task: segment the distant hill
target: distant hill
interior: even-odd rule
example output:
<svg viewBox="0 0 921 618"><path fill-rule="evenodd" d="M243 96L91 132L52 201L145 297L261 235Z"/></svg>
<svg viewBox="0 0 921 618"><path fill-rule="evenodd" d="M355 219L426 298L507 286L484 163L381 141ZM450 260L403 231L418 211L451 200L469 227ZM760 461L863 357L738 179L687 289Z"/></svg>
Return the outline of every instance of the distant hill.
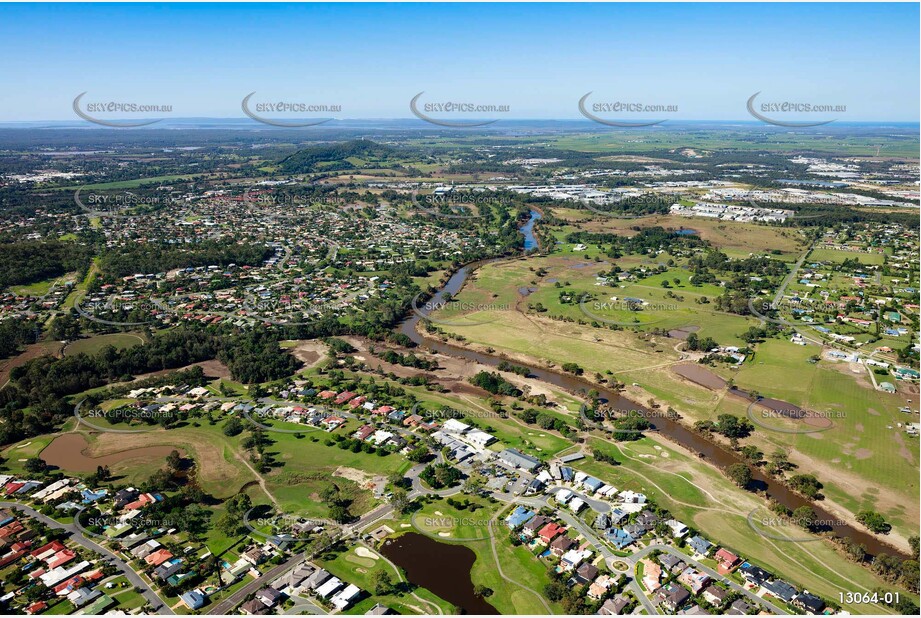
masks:
<svg viewBox="0 0 921 618"><path fill-rule="evenodd" d="M280 161L278 165L281 172L288 173L299 173L323 171L337 171L378 166L383 163L393 163L395 156L399 151L392 147L367 140L353 140L345 142L313 146L300 150Z"/></svg>

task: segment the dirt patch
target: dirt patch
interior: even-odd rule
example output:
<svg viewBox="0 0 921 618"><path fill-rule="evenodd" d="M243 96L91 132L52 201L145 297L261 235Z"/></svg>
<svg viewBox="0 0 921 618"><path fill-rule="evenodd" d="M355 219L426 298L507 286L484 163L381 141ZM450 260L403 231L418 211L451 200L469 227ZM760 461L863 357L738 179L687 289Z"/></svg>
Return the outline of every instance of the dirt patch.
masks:
<svg viewBox="0 0 921 618"><path fill-rule="evenodd" d="M378 475L374 475L364 471L344 466L340 466L333 472L333 476L337 476L354 482L364 489L372 489L384 479Z"/></svg>
<svg viewBox="0 0 921 618"><path fill-rule="evenodd" d="M896 434L895 439L899 446L899 455L904 459L913 465L915 463L913 455L907 447L904 440L904 435L900 432Z"/></svg>
<svg viewBox="0 0 921 618"><path fill-rule="evenodd" d="M116 451L108 454L95 456L89 455L90 445L85 436L79 433L68 433L55 438L40 454L41 459L49 465L57 467L63 470L78 472L95 472L98 466L114 466L128 460L143 459L164 459L174 449L170 446L153 446Z"/></svg>
<svg viewBox="0 0 921 618"><path fill-rule="evenodd" d="M305 364L307 368L315 366L326 356L327 350L326 344L319 340L304 340L298 342L290 351L293 356Z"/></svg>
<svg viewBox="0 0 921 618"><path fill-rule="evenodd" d="M23 365L31 360L45 355L60 356L64 346L61 342L55 341L44 342L28 345L23 352L16 356L0 361L0 388L4 387L7 383L12 369Z"/></svg>
<svg viewBox="0 0 921 618"><path fill-rule="evenodd" d="M871 450L862 448L854 452L854 457L859 460L863 460L872 457L873 453Z"/></svg>
<svg viewBox="0 0 921 618"><path fill-rule="evenodd" d="M686 340L691 333L698 331L701 327L692 325L679 328L668 331L668 337L681 340Z"/></svg>
<svg viewBox="0 0 921 618"><path fill-rule="evenodd" d="M195 459L198 477L204 488L218 498L234 494L242 483L252 480L252 475L231 463L232 455L224 453L225 444L215 440L213 434L204 430L197 431L189 428L162 430L131 434L97 433L93 442L86 450L85 454L92 458L102 457L116 453L152 447L164 447L167 454L174 449ZM91 471L95 471L97 464L93 464Z"/></svg>
<svg viewBox="0 0 921 618"><path fill-rule="evenodd" d="M206 377L212 379L231 379L231 372L225 365L216 359L213 359L192 364L184 367L173 369L166 369L137 375L132 381L137 382L149 378L173 373L185 370L197 366L202 368Z"/></svg>
<svg viewBox="0 0 921 618"><path fill-rule="evenodd" d="M698 365L684 364L678 364L671 368L674 373L691 382L712 390L722 390L727 384L725 380L716 374Z"/></svg>

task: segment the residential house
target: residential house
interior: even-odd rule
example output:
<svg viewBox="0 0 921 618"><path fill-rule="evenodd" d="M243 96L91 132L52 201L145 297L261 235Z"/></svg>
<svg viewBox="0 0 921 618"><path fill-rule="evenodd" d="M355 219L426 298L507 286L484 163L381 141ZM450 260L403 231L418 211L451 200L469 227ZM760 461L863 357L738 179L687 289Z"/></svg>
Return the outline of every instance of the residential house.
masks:
<svg viewBox="0 0 921 618"><path fill-rule="evenodd" d="M623 595L618 595L610 599L607 599L601 607L598 612L599 615L620 615L624 612L625 608L629 606L629 602Z"/></svg>
<svg viewBox="0 0 921 618"><path fill-rule="evenodd" d="M727 572L731 571L739 562L739 557L724 548L720 548L714 555L714 557L717 561L722 571Z"/></svg>
<svg viewBox="0 0 921 618"><path fill-rule="evenodd" d="M522 506L517 506L509 516L505 520L508 527L514 530L528 522L535 515L534 512Z"/></svg>
<svg viewBox="0 0 921 618"><path fill-rule="evenodd" d="M199 590L197 589L182 593L180 596L181 601L185 604L188 609L192 610L196 610L204 606L207 600L207 596Z"/></svg>
<svg viewBox="0 0 921 618"><path fill-rule="evenodd" d="M576 569L575 579L582 584L586 584L594 580L598 576L599 572L598 568L592 564L588 563L584 563Z"/></svg>
<svg viewBox="0 0 921 618"><path fill-rule="evenodd" d="M332 577L331 574L323 569L318 569L303 582L303 587L304 587L310 590L315 590Z"/></svg>
<svg viewBox="0 0 921 618"><path fill-rule="evenodd" d="M285 595L274 588L270 587L266 587L257 592L255 596L258 599L268 607L274 607L275 604L283 600Z"/></svg>
<svg viewBox="0 0 921 618"><path fill-rule="evenodd" d="M675 613L690 599L691 595L684 587L673 582L663 586L655 593L654 598L655 602L660 606L671 613Z"/></svg>
<svg viewBox="0 0 921 618"><path fill-rule="evenodd" d="M333 597L330 601L335 608L340 611L344 610L360 595L361 591L358 587L350 583L348 586Z"/></svg>
<svg viewBox="0 0 921 618"><path fill-rule="evenodd" d="M657 557L659 562L670 574L677 574L683 572L687 565L679 558L669 553L663 553Z"/></svg>
<svg viewBox="0 0 921 618"><path fill-rule="evenodd" d="M146 556L144 560L148 565L155 566L159 566L168 560L173 557L172 553L165 549L157 549Z"/></svg>
<svg viewBox="0 0 921 618"><path fill-rule="evenodd" d="M728 595L728 591L718 587L711 585L702 590L701 597L708 603L716 607L721 607L723 603Z"/></svg>
<svg viewBox="0 0 921 618"><path fill-rule="evenodd" d="M554 556L562 556L571 549L579 545L573 540L562 534L550 543L550 549Z"/></svg>
<svg viewBox="0 0 921 618"><path fill-rule="evenodd" d="M738 573L750 584L756 586L761 586L771 578L771 574L757 566L746 562L739 568Z"/></svg>
<svg viewBox="0 0 921 618"><path fill-rule="evenodd" d="M688 567L676 578L679 582L689 587L695 595L699 594L710 582L710 578L707 574L698 571L692 567Z"/></svg>
<svg viewBox="0 0 921 618"><path fill-rule="evenodd" d="M240 610L247 615L265 615L271 613L269 608L259 600L254 598L244 603L240 606Z"/></svg>
<svg viewBox="0 0 921 618"><path fill-rule="evenodd" d="M327 600L332 597L334 593L344 586L342 581L335 577L332 577L316 589L316 595Z"/></svg>
<svg viewBox="0 0 921 618"><path fill-rule="evenodd" d="M593 554L592 550L586 549L581 549L574 548L569 550L561 556L560 567L565 570L571 570L576 568L586 560L590 558Z"/></svg>
<svg viewBox="0 0 921 618"><path fill-rule="evenodd" d="M791 602L793 606L804 611L809 614L814 615L820 614L825 608L826 604L822 599L806 591L804 591L793 598Z"/></svg>
<svg viewBox="0 0 921 618"><path fill-rule="evenodd" d="M557 536L565 531L564 527L554 522L550 522L538 532L538 537L542 543L549 545Z"/></svg>
<svg viewBox="0 0 921 618"><path fill-rule="evenodd" d="M687 542L688 544L698 555L707 556L712 548L713 544L699 535L690 538Z"/></svg>
<svg viewBox="0 0 921 618"><path fill-rule="evenodd" d="M793 598L797 595L797 591L795 587L784 581L779 579L776 579L770 582L765 582L762 587L776 597L786 602L791 602Z"/></svg>
<svg viewBox="0 0 921 618"><path fill-rule="evenodd" d="M543 527L552 522L551 518L541 515L537 515L525 524L522 529L522 532L525 536L533 538Z"/></svg>
<svg viewBox="0 0 921 618"><path fill-rule="evenodd" d="M726 613L728 615L748 615L753 609L744 599L738 599L731 604Z"/></svg>

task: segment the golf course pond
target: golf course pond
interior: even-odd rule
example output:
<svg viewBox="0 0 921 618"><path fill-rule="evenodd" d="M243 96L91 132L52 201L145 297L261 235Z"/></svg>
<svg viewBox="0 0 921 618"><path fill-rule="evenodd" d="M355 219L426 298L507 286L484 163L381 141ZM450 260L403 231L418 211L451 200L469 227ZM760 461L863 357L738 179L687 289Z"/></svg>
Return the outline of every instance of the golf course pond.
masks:
<svg viewBox="0 0 921 618"><path fill-rule="evenodd" d="M424 588L464 610L468 614L495 615L500 613L484 599L474 594L474 586L470 576L471 569L476 559L476 554L470 549L462 545L442 543L422 534L410 532L395 538L386 540L379 550L385 557L405 571L407 579L411 583Z"/></svg>

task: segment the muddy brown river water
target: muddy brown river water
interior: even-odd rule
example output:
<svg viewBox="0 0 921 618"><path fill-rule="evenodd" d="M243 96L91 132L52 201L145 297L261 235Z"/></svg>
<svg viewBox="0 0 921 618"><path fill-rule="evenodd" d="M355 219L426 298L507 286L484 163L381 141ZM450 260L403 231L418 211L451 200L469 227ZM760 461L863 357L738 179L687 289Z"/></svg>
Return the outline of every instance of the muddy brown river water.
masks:
<svg viewBox="0 0 921 618"><path fill-rule="evenodd" d="M752 487L763 492L792 511L801 506L809 506L817 515L816 519L834 523L826 528L837 536L850 539L865 546L869 555L885 554L912 558L871 533L843 522L816 503L806 499L755 467L750 466L752 473ZM686 448L721 469L737 463L746 464L739 455L677 421L658 415L654 424L656 430L666 438ZM596 390L609 406L615 409L628 409L641 410L653 417L645 407L624 397L616 392L571 375L565 375L517 361L514 364L527 366L531 378L551 384L571 393L586 396L589 390ZM506 359L471 350L422 335L417 330L421 315L413 314L397 327L399 331L417 344L436 352L495 367ZM459 293L470 274L478 268L505 258L478 262L459 268L426 306L442 306L444 294L454 297ZM703 367L692 365L679 365L683 372L679 374L694 382L715 390L726 387L726 381ZM764 399L759 404L773 408L789 408L790 404L776 400ZM731 393L751 401L753 396L739 389L732 389Z"/></svg>

